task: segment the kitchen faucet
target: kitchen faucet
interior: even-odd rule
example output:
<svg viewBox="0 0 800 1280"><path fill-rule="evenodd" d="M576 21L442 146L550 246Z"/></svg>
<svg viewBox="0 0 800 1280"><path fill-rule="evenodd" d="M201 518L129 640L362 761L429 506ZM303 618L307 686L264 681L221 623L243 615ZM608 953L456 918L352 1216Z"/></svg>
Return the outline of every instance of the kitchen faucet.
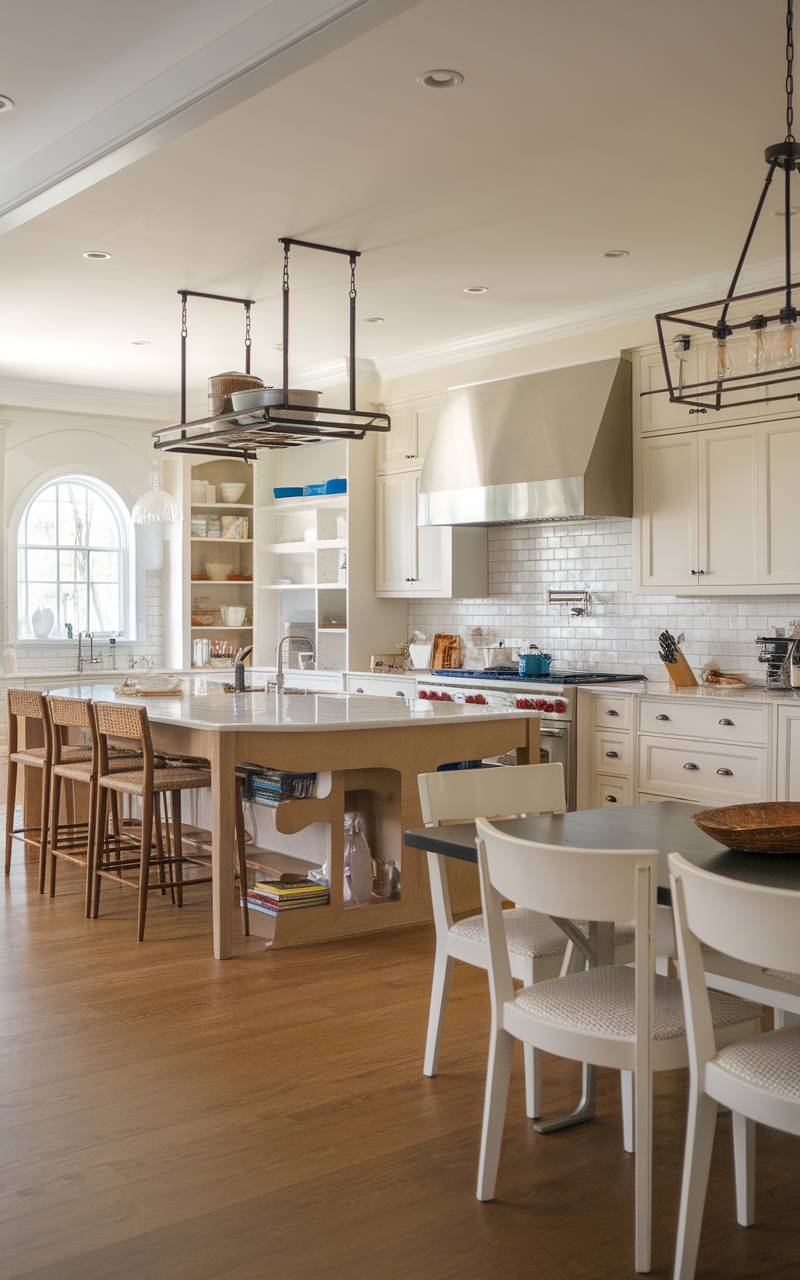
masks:
<svg viewBox="0 0 800 1280"><path fill-rule="evenodd" d="M283 694L284 686L283 659L283 646L287 640L300 640L310 647L311 657L315 657L316 652L313 640L305 636L287 635L282 638L277 647L276 662L277 662L276 685L276 694Z"/></svg>

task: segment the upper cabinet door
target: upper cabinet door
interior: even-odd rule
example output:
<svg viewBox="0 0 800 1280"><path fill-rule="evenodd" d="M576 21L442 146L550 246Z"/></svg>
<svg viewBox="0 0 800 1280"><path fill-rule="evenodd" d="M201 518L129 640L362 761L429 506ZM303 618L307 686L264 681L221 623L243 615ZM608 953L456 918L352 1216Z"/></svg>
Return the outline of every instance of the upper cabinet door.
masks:
<svg viewBox="0 0 800 1280"><path fill-rule="evenodd" d="M703 581L698 578L698 506L697 433L687 433L668 437L657 437L642 440L641 578L643 587L688 587Z"/></svg>
<svg viewBox="0 0 800 1280"><path fill-rule="evenodd" d="M451 584L452 528L444 526L417 526L417 564L416 581L408 595L417 597L429 595L437 597L449 597L452 593ZM419 483L420 472L415 475L415 503L418 510Z"/></svg>
<svg viewBox="0 0 800 1280"><path fill-rule="evenodd" d="M417 416L411 403L397 406L385 406L391 418L391 432L378 435L378 472L406 470L417 465Z"/></svg>
<svg viewBox="0 0 800 1280"><path fill-rule="evenodd" d="M760 466L762 525L760 553L760 581L766 585L800 584L800 507L797 478L800 473L800 419L795 418L762 424L760 428Z"/></svg>
<svg viewBox="0 0 800 1280"><path fill-rule="evenodd" d="M634 387L634 424L639 419L642 434L655 432L674 431L682 427L699 427L709 415L692 414L687 407L671 403L665 390L666 382L660 349L640 354L638 362L638 375ZM684 371L684 383L694 383L697 379L697 361L695 351L689 350ZM677 358L670 361L670 370L674 388L679 384L679 371ZM652 392L661 394L641 394Z"/></svg>
<svg viewBox="0 0 800 1280"><path fill-rule="evenodd" d="M376 590L379 594L390 593L406 597L417 576L417 530L416 525L417 473L406 472L378 477L376 522L377 527Z"/></svg>
<svg viewBox="0 0 800 1280"><path fill-rule="evenodd" d="M758 498L758 427L751 425L698 433L699 513L699 561L700 587L726 585L738 586L758 584L759 503Z"/></svg>

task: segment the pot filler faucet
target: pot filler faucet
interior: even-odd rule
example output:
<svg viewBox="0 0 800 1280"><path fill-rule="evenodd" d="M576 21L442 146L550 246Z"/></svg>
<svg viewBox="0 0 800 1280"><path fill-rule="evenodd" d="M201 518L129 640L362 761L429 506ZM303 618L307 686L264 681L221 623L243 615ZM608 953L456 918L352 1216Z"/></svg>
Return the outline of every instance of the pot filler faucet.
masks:
<svg viewBox="0 0 800 1280"><path fill-rule="evenodd" d="M283 653L283 646L287 641L294 640L303 641L305 645L309 647L311 654L315 658L316 652L314 642L307 636L287 635L282 638L277 647L277 653L276 694L281 694L284 690Z"/></svg>

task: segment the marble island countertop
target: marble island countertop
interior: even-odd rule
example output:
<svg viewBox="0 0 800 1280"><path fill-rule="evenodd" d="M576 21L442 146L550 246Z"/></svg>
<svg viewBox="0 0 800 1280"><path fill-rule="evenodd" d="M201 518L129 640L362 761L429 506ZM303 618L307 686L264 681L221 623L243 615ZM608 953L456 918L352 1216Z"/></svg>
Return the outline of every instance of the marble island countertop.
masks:
<svg viewBox="0 0 800 1280"><path fill-rule="evenodd" d="M90 698L95 702L118 702L124 705L146 706L151 721L165 724L176 723L201 730L270 731L321 731L359 729L394 728L436 721L479 722L510 717L539 718L536 712L467 704L399 700L393 697L366 697L341 693L301 691L276 696L275 691L232 694L211 686L219 684L204 677L184 678L185 691L182 697L124 697L115 693L113 684L77 684L59 690L60 696Z"/></svg>

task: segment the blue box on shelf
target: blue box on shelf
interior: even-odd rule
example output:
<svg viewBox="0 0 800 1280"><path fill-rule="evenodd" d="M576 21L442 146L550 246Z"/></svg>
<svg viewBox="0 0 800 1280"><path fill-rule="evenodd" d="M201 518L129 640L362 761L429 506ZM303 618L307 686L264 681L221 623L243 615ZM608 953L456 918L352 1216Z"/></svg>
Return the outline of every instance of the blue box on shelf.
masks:
<svg viewBox="0 0 800 1280"><path fill-rule="evenodd" d="M343 477L339 477L323 482L307 485L304 488L303 492L306 497L326 496L337 494L343 494L347 492L347 480Z"/></svg>
<svg viewBox="0 0 800 1280"><path fill-rule="evenodd" d="M273 488L273 493L275 500L290 497L300 497L304 496L304 491L303 487L297 486L285 486Z"/></svg>

